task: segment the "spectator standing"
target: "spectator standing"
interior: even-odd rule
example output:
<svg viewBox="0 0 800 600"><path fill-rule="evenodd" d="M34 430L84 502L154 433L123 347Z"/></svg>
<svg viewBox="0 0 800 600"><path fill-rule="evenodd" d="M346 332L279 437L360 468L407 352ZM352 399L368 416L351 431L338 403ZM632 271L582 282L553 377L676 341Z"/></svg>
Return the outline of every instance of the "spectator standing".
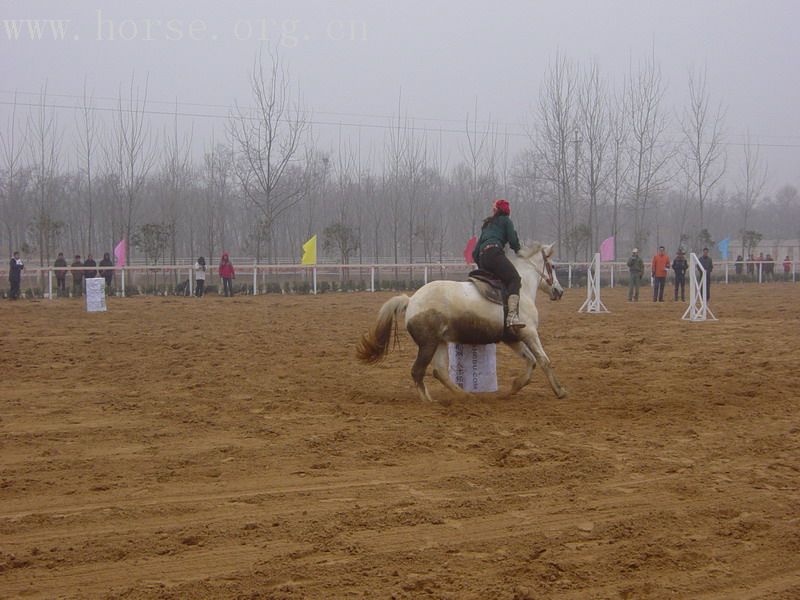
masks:
<svg viewBox="0 0 800 600"><path fill-rule="evenodd" d="M93 257L91 253L89 253L83 265L85 267L84 272L84 279L93 278L97 276L97 269L96 271L97 264Z"/></svg>
<svg viewBox="0 0 800 600"><path fill-rule="evenodd" d="M59 252L56 260L54 263L57 286L57 296L62 297L67 297L66 286L66 272L64 269L67 265L63 252Z"/></svg>
<svg viewBox="0 0 800 600"><path fill-rule="evenodd" d="M20 295L21 275L24 268L23 262L18 251L15 251L10 259L9 270L9 280L10 286L9 295L9 299L14 300L18 299Z"/></svg>
<svg viewBox="0 0 800 600"><path fill-rule="evenodd" d="M651 271L654 282L653 289L653 301L663 302L664 289L667 275L667 271L670 267L670 261L668 255L666 255L664 246L660 246L657 254L653 257L651 265Z"/></svg>
<svg viewBox="0 0 800 600"><path fill-rule="evenodd" d="M740 277L743 273L744 268L744 259L742 255L738 255L736 259L735 268L735 274Z"/></svg>
<svg viewBox="0 0 800 600"><path fill-rule="evenodd" d="M195 295L199 298L204 295L206 272L206 262L203 256L200 256L197 260L194 267L195 273L195 279L196 283L195 288Z"/></svg>
<svg viewBox="0 0 800 600"><path fill-rule="evenodd" d="M232 280L235 279L235 271L227 252L223 253L219 267L219 275L223 283L224 297L233 296Z"/></svg>
<svg viewBox="0 0 800 600"><path fill-rule="evenodd" d="M709 250L706 246L703 250L703 255L699 259L700 263L706 272L705 282L706 294L706 300L710 302L711 273L713 270L713 262L709 254Z"/></svg>
<svg viewBox="0 0 800 600"><path fill-rule="evenodd" d="M643 262L638 253L638 248L633 248L631 257L628 259L627 264L630 274L628 290L628 302L634 301L638 302L639 298L639 291L644 268Z"/></svg>
<svg viewBox="0 0 800 600"><path fill-rule="evenodd" d="M682 302L685 301L685 276L689 266L683 249L679 249L676 257L672 263L672 268L674 272L675 282L674 297L674 301L678 301L678 293L680 288L680 297Z"/></svg>
<svg viewBox="0 0 800 600"><path fill-rule="evenodd" d="M765 272L767 280L772 281L774 280L774 272L775 262L773 258L770 253L767 253L765 261Z"/></svg>
<svg viewBox="0 0 800 600"><path fill-rule="evenodd" d="M100 276L104 278L106 287L110 289L113 279L114 272L113 269L100 269ZM105 267L113 267L113 263L110 257L110 253L104 253L103 258L100 262L98 266Z"/></svg>
<svg viewBox="0 0 800 600"><path fill-rule="evenodd" d="M748 258L747 263L747 273L749 276L754 275L755 271L755 259L753 254L751 253Z"/></svg>
<svg viewBox="0 0 800 600"><path fill-rule="evenodd" d="M792 269L792 261L787 254L783 262L783 271L785 279L787 280L790 278L790 274Z"/></svg>
<svg viewBox="0 0 800 600"><path fill-rule="evenodd" d="M82 294L82 287L83 271L76 268L83 267L83 262L80 255L75 255L74 259L70 266L75 270L71 270L73 285L73 297L80 297Z"/></svg>

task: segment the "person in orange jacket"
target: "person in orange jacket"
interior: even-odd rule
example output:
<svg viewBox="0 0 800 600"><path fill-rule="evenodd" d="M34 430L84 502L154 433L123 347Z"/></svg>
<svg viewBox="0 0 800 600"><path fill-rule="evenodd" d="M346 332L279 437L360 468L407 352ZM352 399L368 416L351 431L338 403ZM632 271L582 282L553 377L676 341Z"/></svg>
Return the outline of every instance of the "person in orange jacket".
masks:
<svg viewBox="0 0 800 600"><path fill-rule="evenodd" d="M665 253L665 246L660 246L657 254L652 258L651 271L654 282L653 289L653 301L663 302L665 283L667 275L667 271L670 267L670 259Z"/></svg>

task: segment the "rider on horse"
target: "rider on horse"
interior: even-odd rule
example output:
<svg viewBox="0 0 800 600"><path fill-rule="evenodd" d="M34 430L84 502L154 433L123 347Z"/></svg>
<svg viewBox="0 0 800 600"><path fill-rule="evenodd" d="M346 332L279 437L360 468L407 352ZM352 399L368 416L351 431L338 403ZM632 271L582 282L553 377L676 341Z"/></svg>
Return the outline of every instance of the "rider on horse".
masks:
<svg viewBox="0 0 800 600"><path fill-rule="evenodd" d="M521 279L516 269L506 256L504 248L507 242L516 253L521 249L518 237L510 217L510 205L506 199L496 199L493 205L493 214L484 220L480 237L473 251L473 258L478 266L482 269L490 272L503 282L508 292L508 312L505 325L509 328L521 328L526 326L519 318L519 307Z"/></svg>

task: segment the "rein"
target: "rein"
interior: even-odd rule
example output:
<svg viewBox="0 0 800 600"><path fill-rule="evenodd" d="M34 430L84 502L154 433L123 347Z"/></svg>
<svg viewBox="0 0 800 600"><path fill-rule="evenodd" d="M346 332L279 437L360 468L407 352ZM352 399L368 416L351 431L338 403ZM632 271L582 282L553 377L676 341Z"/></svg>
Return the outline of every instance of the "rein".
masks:
<svg viewBox="0 0 800 600"><path fill-rule="evenodd" d="M543 259L543 263L546 271L546 275L539 271L539 275L545 279L549 286L553 286L554 281L553 272L553 268L551 264L548 260L545 254L544 249L542 248L541 253Z"/></svg>

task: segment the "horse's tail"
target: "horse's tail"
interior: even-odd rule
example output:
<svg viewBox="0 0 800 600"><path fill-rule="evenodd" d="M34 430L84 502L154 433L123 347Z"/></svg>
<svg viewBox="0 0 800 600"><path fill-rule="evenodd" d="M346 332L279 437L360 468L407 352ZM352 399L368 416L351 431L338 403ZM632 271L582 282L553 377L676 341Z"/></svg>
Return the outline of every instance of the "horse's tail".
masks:
<svg viewBox="0 0 800 600"><path fill-rule="evenodd" d="M407 295L398 295L387 301L379 311L377 321L368 333L362 335L356 349L356 357L364 363L373 364L379 362L385 358L389 351L389 344L391 337L392 327L398 317L404 314L410 299Z"/></svg>

